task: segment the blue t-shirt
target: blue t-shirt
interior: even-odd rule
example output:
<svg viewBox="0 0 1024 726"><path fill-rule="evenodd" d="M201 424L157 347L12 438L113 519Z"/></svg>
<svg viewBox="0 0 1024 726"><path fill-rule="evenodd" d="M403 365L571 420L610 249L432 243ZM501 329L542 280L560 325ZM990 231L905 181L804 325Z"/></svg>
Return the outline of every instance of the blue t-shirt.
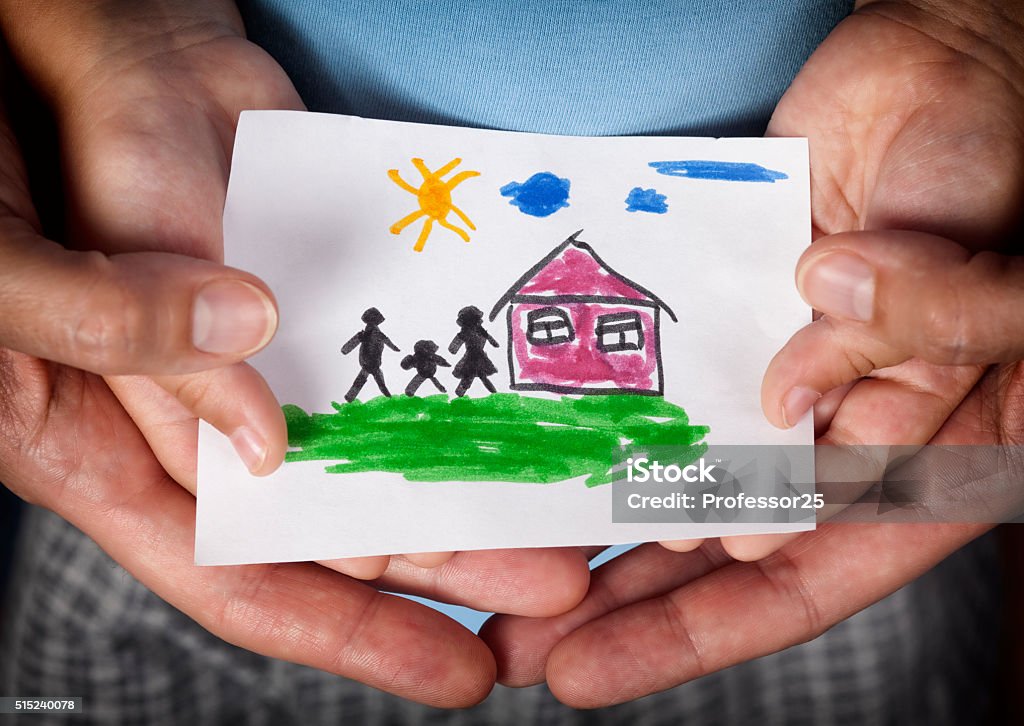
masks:
<svg viewBox="0 0 1024 726"><path fill-rule="evenodd" d="M554 0L238 0L251 38L278 59L311 109L387 119L565 134L652 134L761 135L775 105L803 63L834 26L851 11L854 0Z"/></svg>

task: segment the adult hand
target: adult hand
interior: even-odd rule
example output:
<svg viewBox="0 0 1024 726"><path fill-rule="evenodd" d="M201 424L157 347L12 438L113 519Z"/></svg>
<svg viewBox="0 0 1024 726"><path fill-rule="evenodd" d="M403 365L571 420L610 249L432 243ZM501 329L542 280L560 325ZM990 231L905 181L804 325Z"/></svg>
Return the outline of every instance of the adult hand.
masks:
<svg viewBox="0 0 1024 726"><path fill-rule="evenodd" d="M237 364L192 374L193 366L165 362L182 351L144 347L152 338L127 305L151 315L157 330L188 331L188 324L151 312L149 293L167 293L159 302L189 309L182 300L210 277L240 279L267 293L258 280L220 265L220 217L234 125L241 108L297 105L291 84L267 56L240 37L238 20L189 24L170 12L184 3L139 2L107 16L101 4L68 5L12 19L16 3L0 1L0 17L22 64L54 105L63 134L73 222L80 246L104 249L107 254L68 252L39 237L23 169L10 133L0 134L0 249L24 273L10 282L20 294L0 301L22 321L47 328L37 337L1 322L2 345L18 345L32 354L0 349L0 479L19 496L53 510L84 531L149 588L223 638L254 651L312 665L433 705L458 706L480 701L493 686L494 660L481 641L439 613L312 564L197 569L193 563L196 412L238 417L258 428L260 411L281 415L272 396L252 370ZM430 571L411 566L409 558L373 562L353 575L380 578L376 585L480 608L547 616L573 606L584 594L589 577L583 553L571 549L465 553ZM92 62L69 63L57 41L36 53L38 21L53 21L61 11L83 14L65 26L80 31L65 38ZM112 319L84 358L77 350L76 319L95 330L94 318L75 317L86 302ZM71 309L37 298L51 270L82 296L67 295ZM100 377L53 360L91 367L102 373L158 372L162 375ZM167 22L175 32L149 32L148 22ZM153 287L143 291L135 277L141 270ZM264 438L284 437L269 423ZM331 562L334 569L352 568L352 563Z"/></svg>
<svg viewBox="0 0 1024 726"><path fill-rule="evenodd" d="M0 16L17 59L53 107L61 132L72 235L78 247L104 252L74 255L30 236L11 249L19 264L6 267L19 316L10 320L0 344L103 375L172 477L184 485L194 473L194 438L182 447L167 432L168 420L196 432L200 417L227 434L251 472L266 475L281 465L287 445L286 425L279 404L260 375L241 360L266 345L276 329L277 315L271 292L256 277L216 264L223 261L221 218L237 116L245 109L302 109L302 103L283 70L259 48L244 39L242 23L232 3L149 0L110 11L99 5L69 6L41 14L11 0L0 2ZM362 579L377 577L388 566L387 556L332 561L329 566ZM426 553L408 556L423 567L442 564L452 553Z"/></svg>
<svg viewBox="0 0 1024 726"><path fill-rule="evenodd" d="M990 344L1008 331L1009 315L989 319L977 333L976 348L960 339L966 320L951 323L953 344L930 349L913 336L898 355L859 362L856 351L875 352L901 334L889 314L891 269L941 270L950 279L992 269L982 255L967 273L955 271L969 253L957 251L950 239L972 252L1000 249L1020 218L1024 165L1022 8L979 0L969 3L867 2L838 27L811 58L776 109L769 134L810 137L814 244L801 264L808 268L846 246L877 268L871 297L850 272L831 272L822 286L802 267L801 287L810 302L827 312L780 353L765 376L763 403L769 421L790 426L815 406L818 444L1018 444L1022 436L1022 374L1018 363L988 369L971 364L1014 359L1018 349ZM685 555L646 545L598 570L585 602L566 615L540 620L498 617L483 632L498 657L500 682L520 686L546 679L556 696L574 706L590 707L626 701L809 639L908 582L986 529L986 525L826 525L800 536L727 538ZM864 297L873 299L868 323L838 319L828 313L865 310ZM961 292L954 313L973 307L967 299L994 300L976 288ZM912 310L913 299L892 309ZM927 320L935 331L948 322Z"/></svg>
<svg viewBox="0 0 1024 726"><path fill-rule="evenodd" d="M779 105L767 132L773 136L808 136L811 150L814 243L798 262L797 286L806 301L823 314L796 334L770 364L762 386L762 404L770 422L788 428L814 407L819 444L925 444L985 369L982 364L1018 360L1024 347L1024 332L1014 312L1024 301L1017 291L1024 275L1019 261L995 253L1007 251L1024 209L1024 71L1023 10L984 0L969 2L862 2L856 14L841 24L809 61ZM727 537L722 544L735 558L756 559L774 551L793 536ZM667 543L680 550L693 544Z"/></svg>
<svg viewBox="0 0 1024 726"><path fill-rule="evenodd" d="M718 541L707 542L691 553L676 553L657 545L643 545L594 570L588 595L578 607L565 614L548 618L497 616L488 621L480 634L496 654L499 683L523 687L546 680L556 698L576 708L593 708L624 702L681 684L694 678L813 639L843 620L898 589L992 526L985 524L834 524L801 535L769 556L748 563L731 558ZM993 367L950 416L932 440L933 444L1024 445L1024 363Z"/></svg>
<svg viewBox="0 0 1024 726"><path fill-rule="evenodd" d="M538 616L562 612L579 601L588 586L586 560L579 550L490 551L458 554L440 568L422 569L397 556L377 583L365 584L314 563L197 568L193 563L195 500L189 492L170 478L131 419L100 376L0 348L0 480L27 501L53 510L94 539L106 552L155 593L219 637L254 652L319 668L434 706L461 707L481 701L493 687L496 663L487 647L472 633L434 609L377 589L399 590L483 609L506 610Z"/></svg>

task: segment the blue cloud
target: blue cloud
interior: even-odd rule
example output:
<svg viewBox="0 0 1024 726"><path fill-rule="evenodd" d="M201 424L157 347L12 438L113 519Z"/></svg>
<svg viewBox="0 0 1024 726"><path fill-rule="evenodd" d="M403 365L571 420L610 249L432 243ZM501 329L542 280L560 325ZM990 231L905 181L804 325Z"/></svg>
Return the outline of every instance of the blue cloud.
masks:
<svg viewBox="0 0 1024 726"><path fill-rule="evenodd" d="M727 181L772 183L778 180L784 180L790 178L785 173L769 169L757 164L751 163L698 160L687 160L683 161L666 161L650 162L649 165L663 175L696 179Z"/></svg>
<svg viewBox="0 0 1024 726"><path fill-rule="evenodd" d="M627 207L626 211L631 212L646 212L658 214L665 214L668 210L668 206L666 202L667 197L663 194L659 194L655 189L644 189L640 187L635 187L629 193L625 201Z"/></svg>
<svg viewBox="0 0 1024 726"><path fill-rule="evenodd" d="M533 175L523 183L511 182L500 188L501 195L511 198L509 202L525 214L537 217L546 217L569 205L568 201L570 185L569 179L559 177L549 172L540 172Z"/></svg>

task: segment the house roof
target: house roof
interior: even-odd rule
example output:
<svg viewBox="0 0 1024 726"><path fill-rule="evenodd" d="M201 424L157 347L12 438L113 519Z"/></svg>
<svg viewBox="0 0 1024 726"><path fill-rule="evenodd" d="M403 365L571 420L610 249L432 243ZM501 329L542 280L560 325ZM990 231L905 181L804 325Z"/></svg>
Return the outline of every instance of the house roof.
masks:
<svg viewBox="0 0 1024 726"><path fill-rule="evenodd" d="M673 321L677 321L676 315L661 299L645 288L620 274L607 265L594 251L589 244L578 239L579 230L555 248L517 280L496 303L490 313L490 319L494 320L504 306L517 296L543 297L582 296L611 299L646 301L664 309Z"/></svg>

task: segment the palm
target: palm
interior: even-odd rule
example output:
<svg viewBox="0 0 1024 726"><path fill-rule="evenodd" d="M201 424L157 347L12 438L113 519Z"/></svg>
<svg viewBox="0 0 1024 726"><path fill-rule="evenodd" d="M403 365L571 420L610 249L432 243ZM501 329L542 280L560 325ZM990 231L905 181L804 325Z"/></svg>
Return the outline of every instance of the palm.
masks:
<svg viewBox="0 0 1024 726"><path fill-rule="evenodd" d="M69 157L69 188L79 235L89 244L101 244L107 252L159 249L219 260L223 254L220 222L238 113L247 108L303 108L300 100L280 67L260 49L240 38L228 36L137 62L127 72L116 68L81 84L82 103L63 121Z"/></svg>

